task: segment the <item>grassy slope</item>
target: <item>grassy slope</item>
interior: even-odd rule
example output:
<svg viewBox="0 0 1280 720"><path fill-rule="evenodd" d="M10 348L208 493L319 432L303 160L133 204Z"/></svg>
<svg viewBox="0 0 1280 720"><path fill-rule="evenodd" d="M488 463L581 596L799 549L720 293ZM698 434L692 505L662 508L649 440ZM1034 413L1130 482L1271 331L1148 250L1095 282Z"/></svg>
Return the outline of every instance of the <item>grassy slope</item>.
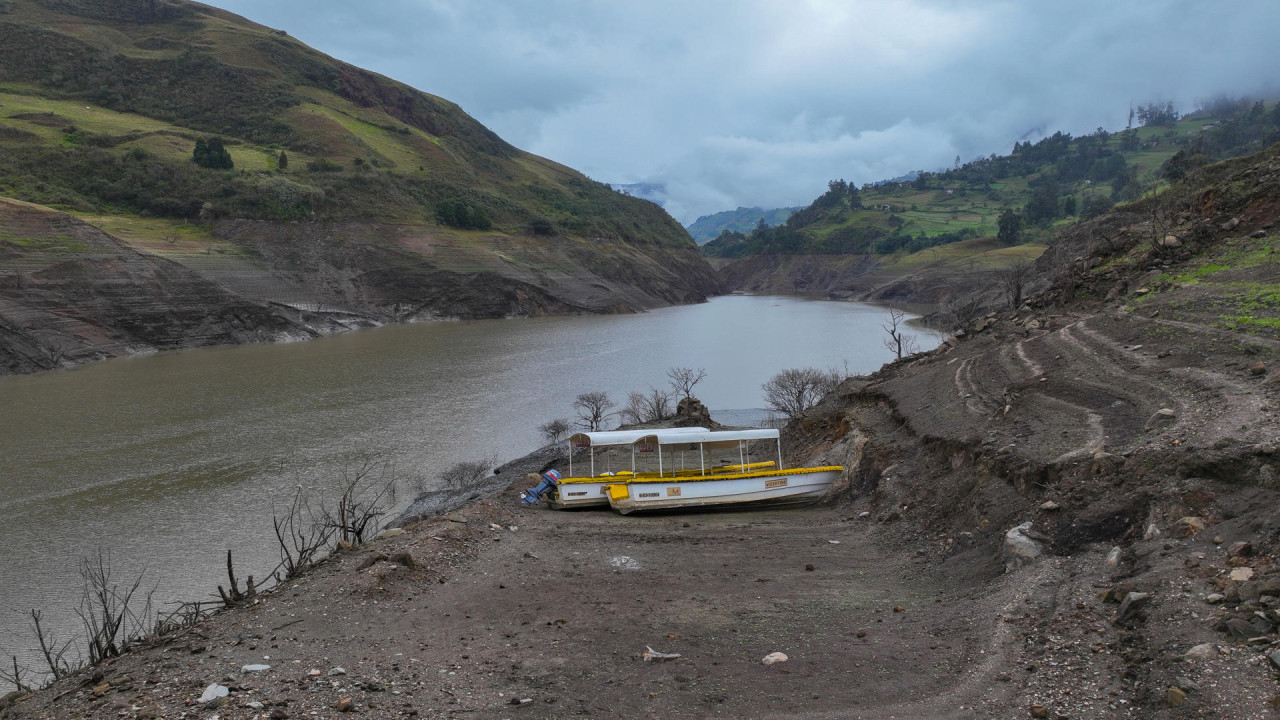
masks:
<svg viewBox="0 0 1280 720"><path fill-rule="evenodd" d="M1032 197L1032 183L1052 170L1052 165L1046 163L1036 172L1023 176L1006 176L987 183L967 182L943 174L934 176L927 189L917 189L911 182L891 183L864 188L861 194L863 209L851 211L845 203L826 212L820 219L800 229L797 238L786 244L795 248L794 252L823 252L822 246L841 236L880 237L953 234L968 231L978 238L995 237L999 215L1006 208L1021 209ZM1174 127L1143 127L1135 129L1140 145L1138 150L1121 152L1128 166L1136 169L1140 178L1148 179L1191 138L1200 133L1205 125L1220 119L1204 111L1181 119ZM984 244L973 244L966 241L945 252L941 246L916 252L883 254L880 261L887 267L920 265L930 258L953 258L957 252L968 258L967 248L984 248ZM1090 183L1082 181L1063 187L1063 195L1074 195L1081 201L1088 194L1110 196L1109 183ZM1042 246L1057 228L1073 223L1076 217L1063 217L1046 227L1029 229L1028 240L1033 246ZM719 242L703 247L708 256L722 254ZM1117 146L1118 136L1113 134L1110 142L1113 149Z"/></svg>
<svg viewBox="0 0 1280 720"><path fill-rule="evenodd" d="M14 0L0 14L0 36L10 48L0 62L0 194L88 215L156 215L188 220L203 207L206 215L277 219L360 219L434 225L437 204L450 199L485 209L499 232L518 235L543 220L543 232L691 248L689 236L655 205L616 193L568 168L511 147L448 102L328 58L279 32L195 3L160 2L154 15L141 10L147 3ZM231 172L198 169L189 160L196 137L223 136L237 168ZM139 166L125 188L85 176L112 176ZM288 154L288 170L275 170L280 151ZM338 170L312 171L307 166L318 161Z"/></svg>

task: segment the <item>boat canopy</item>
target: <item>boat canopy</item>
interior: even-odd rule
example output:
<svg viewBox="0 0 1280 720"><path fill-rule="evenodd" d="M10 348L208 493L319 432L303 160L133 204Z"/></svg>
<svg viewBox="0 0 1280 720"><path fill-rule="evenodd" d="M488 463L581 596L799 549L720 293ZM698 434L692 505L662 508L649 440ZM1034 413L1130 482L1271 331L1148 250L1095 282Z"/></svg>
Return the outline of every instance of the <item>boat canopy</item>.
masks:
<svg viewBox="0 0 1280 720"><path fill-rule="evenodd" d="M654 429L644 429L640 430L619 430L576 433L569 438L569 476L573 478L573 449L590 448L590 477L596 477L594 451L596 447L632 445L631 462L631 473L635 474L635 441L644 436L653 433ZM710 432L707 428L697 427L665 429L661 431L672 436L692 436Z"/></svg>
<svg viewBox="0 0 1280 720"><path fill-rule="evenodd" d="M633 440L633 444L646 446L659 445L701 445L707 450L736 448L741 441L774 440L781 438L779 429L710 430L702 428L674 428L672 429L650 430ZM700 432L679 432L696 430Z"/></svg>
<svg viewBox="0 0 1280 720"><path fill-rule="evenodd" d="M750 463L749 442L763 440L773 440L776 445L778 469L783 467L779 429L766 429L722 430L717 431L702 429L698 432L687 432L691 429L672 429L651 430L633 442L633 458L636 451L647 452L657 451L660 477L664 474L663 447L697 450L699 454L699 462L702 473L706 474L706 450L735 449L739 452L739 465L746 469ZM685 430L686 432L674 432L676 430Z"/></svg>
<svg viewBox="0 0 1280 720"><path fill-rule="evenodd" d="M653 429L624 430L602 431L577 433L571 436L569 440L571 446L575 448L627 445L633 444L636 440L656 432L660 432L665 435L680 436L711 432L706 428L700 427L688 427L686 428L670 428L657 431Z"/></svg>

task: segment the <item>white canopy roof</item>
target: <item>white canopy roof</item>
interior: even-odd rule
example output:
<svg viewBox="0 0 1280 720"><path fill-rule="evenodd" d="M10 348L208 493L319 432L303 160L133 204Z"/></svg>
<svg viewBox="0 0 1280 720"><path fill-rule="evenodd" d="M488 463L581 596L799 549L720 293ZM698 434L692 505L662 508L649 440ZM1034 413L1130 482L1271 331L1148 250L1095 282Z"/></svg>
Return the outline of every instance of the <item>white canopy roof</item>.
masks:
<svg viewBox="0 0 1280 720"><path fill-rule="evenodd" d="M657 433L662 433L664 437L682 437L711 432L706 428L698 427L688 427L686 428L668 428L659 430L651 429L602 431L578 433L571 436L569 440L572 447L589 447L630 445L640 438Z"/></svg>
<svg viewBox="0 0 1280 720"><path fill-rule="evenodd" d="M674 428L672 429L650 430L633 441L636 444L680 445L687 444L692 445L701 444L708 449L732 447L741 441L768 440L777 440L780 435L779 429L758 429L714 431L702 428ZM686 432L694 429L698 432Z"/></svg>

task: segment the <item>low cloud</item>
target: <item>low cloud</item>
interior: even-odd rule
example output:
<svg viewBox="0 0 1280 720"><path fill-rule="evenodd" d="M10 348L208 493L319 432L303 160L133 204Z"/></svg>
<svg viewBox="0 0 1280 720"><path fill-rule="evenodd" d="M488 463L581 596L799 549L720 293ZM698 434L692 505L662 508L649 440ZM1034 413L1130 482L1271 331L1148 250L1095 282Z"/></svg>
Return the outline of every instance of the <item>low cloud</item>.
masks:
<svg viewBox="0 0 1280 720"><path fill-rule="evenodd" d="M741 205L779 206L806 204L839 176L859 184L1010 150L1014 141L1061 129L1075 134L1124 127L1130 103L1172 100L1185 111L1212 94L1273 93L1277 79L1270 34L1280 25L1280 3L1091 0L1078 3L1018 3L994 0L805 1L780 5L769 0L621 3L606 0L386 0L357 6L337 0L215 0L215 4L290 33L327 53L452 100L514 144L612 183L661 182L668 190L667 208L680 221Z"/></svg>

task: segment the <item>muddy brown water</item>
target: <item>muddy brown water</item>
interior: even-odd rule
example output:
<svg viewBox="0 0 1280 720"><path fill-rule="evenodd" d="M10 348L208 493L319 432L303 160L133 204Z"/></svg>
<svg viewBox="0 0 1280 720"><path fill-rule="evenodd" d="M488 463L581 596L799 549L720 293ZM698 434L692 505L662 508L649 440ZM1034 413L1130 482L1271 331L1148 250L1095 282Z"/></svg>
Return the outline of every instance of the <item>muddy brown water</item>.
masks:
<svg viewBox="0 0 1280 720"><path fill-rule="evenodd" d="M123 585L142 573L158 608L179 599L208 599L225 579L224 554L232 550L239 574L267 574L279 561L270 518L301 485L316 500L332 494L365 456L393 464L398 503L433 485L440 470L456 462L491 456L507 460L541 444L535 426L554 417L572 417L571 401L579 392L604 390L620 401L628 391L666 385L665 370L673 366L704 367L709 375L695 392L722 422L750 423L763 417L762 384L781 368L811 366L869 373L891 357L882 343L887 310L869 305L762 296L726 296L701 305L668 308L637 315L456 322L394 326L299 343L218 348L115 360L72 370L0 379L0 656L36 661L25 612L38 607L62 640L74 636L81 583L77 570L81 558L109 552L114 578ZM920 345L933 346L938 338L919 332Z"/></svg>

